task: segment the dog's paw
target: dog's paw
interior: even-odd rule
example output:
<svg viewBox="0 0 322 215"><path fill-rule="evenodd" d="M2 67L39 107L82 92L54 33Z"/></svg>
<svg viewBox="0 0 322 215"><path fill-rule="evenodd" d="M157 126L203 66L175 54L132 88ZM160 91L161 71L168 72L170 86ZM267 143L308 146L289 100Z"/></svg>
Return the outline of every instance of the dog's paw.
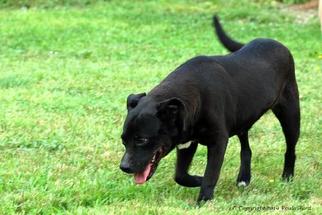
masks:
<svg viewBox="0 0 322 215"><path fill-rule="evenodd" d="M241 182L237 182L237 186L240 187L246 187L248 184L244 181L239 181Z"/></svg>
<svg viewBox="0 0 322 215"><path fill-rule="evenodd" d="M200 208L205 205L207 201L203 200L199 200L201 201L197 201L196 207L199 208Z"/></svg>
<svg viewBox="0 0 322 215"><path fill-rule="evenodd" d="M197 205L200 206L204 205L207 201L209 201L213 199L213 192L211 191L205 191L203 192L201 191L197 200Z"/></svg>
<svg viewBox="0 0 322 215"><path fill-rule="evenodd" d="M200 200L198 199L197 201L197 205L196 206L200 208L201 207L205 205L205 204L209 202L214 198L209 198L211 199L204 199Z"/></svg>
<svg viewBox="0 0 322 215"><path fill-rule="evenodd" d="M184 175L186 176L177 176L176 175L175 180L179 185L187 187L200 187L202 182L202 178L204 177L198 176Z"/></svg>
<svg viewBox="0 0 322 215"><path fill-rule="evenodd" d="M294 177L293 173L283 173L282 176L282 180L286 182L290 182L293 181L293 177Z"/></svg>
<svg viewBox="0 0 322 215"><path fill-rule="evenodd" d="M238 174L240 175L237 177L237 184L236 182L237 187L245 187L249 185L250 183L250 177L251 179L250 175L245 174L243 175Z"/></svg>

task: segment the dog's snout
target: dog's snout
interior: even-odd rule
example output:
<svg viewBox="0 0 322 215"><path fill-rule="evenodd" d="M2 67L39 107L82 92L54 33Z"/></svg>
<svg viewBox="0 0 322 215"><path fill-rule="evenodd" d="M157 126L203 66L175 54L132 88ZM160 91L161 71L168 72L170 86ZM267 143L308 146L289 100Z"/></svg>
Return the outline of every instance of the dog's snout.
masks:
<svg viewBox="0 0 322 215"><path fill-rule="evenodd" d="M121 170L127 173L133 173L133 171L129 164L124 162L121 162L120 167Z"/></svg>
<svg viewBox="0 0 322 215"><path fill-rule="evenodd" d="M128 153L125 153L123 157L120 165L120 169L125 172L128 173L133 173L133 170L130 165L130 162Z"/></svg>

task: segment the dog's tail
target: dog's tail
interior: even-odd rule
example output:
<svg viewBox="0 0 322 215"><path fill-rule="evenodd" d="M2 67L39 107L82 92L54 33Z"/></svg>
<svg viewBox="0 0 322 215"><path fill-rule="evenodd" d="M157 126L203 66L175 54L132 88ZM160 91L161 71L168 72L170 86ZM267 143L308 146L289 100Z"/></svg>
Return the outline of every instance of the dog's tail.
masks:
<svg viewBox="0 0 322 215"><path fill-rule="evenodd" d="M238 42L229 37L225 32L222 27L219 21L219 20L218 16L214 15L213 18L213 25L215 29L216 33L217 36L219 40L223 45L225 48L232 52L234 52L238 50L244 46L244 44Z"/></svg>

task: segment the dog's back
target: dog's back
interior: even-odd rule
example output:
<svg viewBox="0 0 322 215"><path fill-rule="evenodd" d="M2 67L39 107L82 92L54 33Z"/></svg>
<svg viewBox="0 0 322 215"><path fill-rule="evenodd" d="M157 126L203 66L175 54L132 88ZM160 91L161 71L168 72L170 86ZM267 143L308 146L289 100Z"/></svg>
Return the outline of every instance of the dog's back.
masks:
<svg viewBox="0 0 322 215"><path fill-rule="evenodd" d="M289 76L294 77L294 61L289 49L279 42L272 39L268 39L260 38L254 40L245 45L233 39L228 35L225 32L221 25L217 16L213 16L213 24L217 37L224 47L234 54L230 55L219 57L221 62L225 63L227 60L226 67L227 68L231 67L231 63L235 61L239 63L239 67L241 63L246 70L251 70L256 72L256 69L249 69L253 67L258 68L264 67L266 63L273 71L279 70L284 74L276 74L279 75L285 75ZM231 75L237 75L236 72L231 71Z"/></svg>

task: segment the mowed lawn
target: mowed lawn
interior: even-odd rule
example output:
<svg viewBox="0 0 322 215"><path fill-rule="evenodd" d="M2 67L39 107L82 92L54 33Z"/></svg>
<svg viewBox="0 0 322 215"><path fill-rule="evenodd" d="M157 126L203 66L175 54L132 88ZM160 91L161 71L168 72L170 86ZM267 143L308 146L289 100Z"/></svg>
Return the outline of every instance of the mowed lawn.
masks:
<svg viewBox="0 0 322 215"><path fill-rule="evenodd" d="M60 7L0 8L0 214L215 214L241 214L251 210L267 214L285 212L289 214L322 214L322 38L317 17L312 17L310 12L296 12L271 1L219 0L215 1L110 1L84 6ZM199 190L179 186L174 181L175 151L163 159L152 179L142 186L135 185L132 177L120 171L119 163L124 150L120 137L124 118L126 114L126 98L131 93L147 92L184 61L197 55L215 55L229 53L218 43L211 26L211 18L214 13L218 13L226 30L234 38L245 43L257 37L274 38L286 45L294 55L301 102L301 135L297 149L297 158L294 181L286 184L280 180L284 161L285 143L279 123L272 113L265 114L251 129L250 142L253 153L251 185L245 189L238 189L235 184L239 166L239 143L236 137L231 138L218 184L215 191L215 199L198 209L195 204ZM206 148L200 145L190 171L195 174L203 174L206 161ZM271 210L266 207L279 207L279 211ZM282 211L283 206L294 208Z"/></svg>

